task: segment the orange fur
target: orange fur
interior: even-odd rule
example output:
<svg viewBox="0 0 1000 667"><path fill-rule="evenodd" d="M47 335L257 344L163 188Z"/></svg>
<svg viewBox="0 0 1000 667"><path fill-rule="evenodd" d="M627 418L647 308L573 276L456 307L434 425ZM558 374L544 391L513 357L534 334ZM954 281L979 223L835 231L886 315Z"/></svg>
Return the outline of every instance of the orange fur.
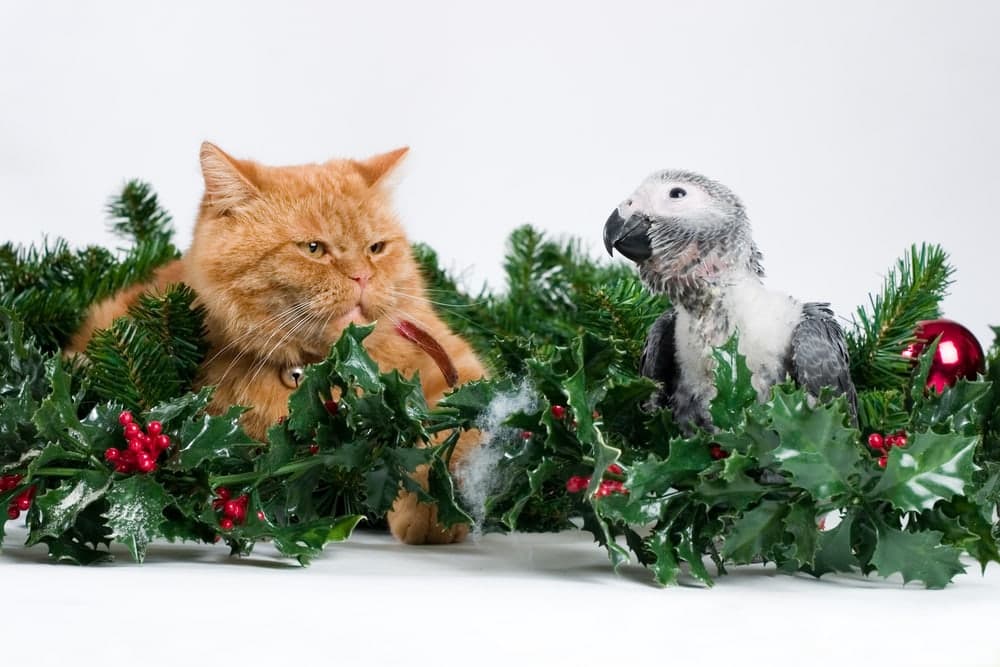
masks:
<svg viewBox="0 0 1000 667"><path fill-rule="evenodd" d="M183 281L193 288L206 311L210 350L200 372L199 385L217 385L211 408L216 413L235 403L253 407L242 419L247 433L262 440L268 427L287 413L288 387L280 380L283 369L322 360L349 322L378 322L364 344L382 370L398 369L407 377L418 371L428 404L434 405L449 388L439 368L430 356L394 331L396 322L409 319L439 341L454 363L461 383L484 377L484 367L469 345L440 320L426 298L424 283L403 230L390 206L385 177L408 151L403 148L362 161L340 160L297 166L274 167L232 157L208 142L200 149L205 191L190 247L184 257L159 269L151 285L134 286L95 306L66 349L67 353L83 352L93 332L123 315L143 290ZM414 495L403 493L389 515L390 529L401 540L412 543L457 541L465 536L465 526L446 531L436 525L434 506L417 503ZM456 449L452 465L459 463L477 438L466 433ZM426 471L418 471L417 478L426 481Z"/></svg>

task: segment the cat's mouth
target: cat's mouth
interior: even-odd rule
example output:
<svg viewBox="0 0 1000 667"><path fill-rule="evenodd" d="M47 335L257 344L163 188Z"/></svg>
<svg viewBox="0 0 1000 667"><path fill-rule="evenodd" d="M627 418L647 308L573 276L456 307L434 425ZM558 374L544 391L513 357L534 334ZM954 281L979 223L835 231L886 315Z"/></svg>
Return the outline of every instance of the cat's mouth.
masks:
<svg viewBox="0 0 1000 667"><path fill-rule="evenodd" d="M362 325L370 323L370 318L367 317L363 311L362 306L358 304L344 314L334 320L334 326L339 329L344 329L351 323Z"/></svg>

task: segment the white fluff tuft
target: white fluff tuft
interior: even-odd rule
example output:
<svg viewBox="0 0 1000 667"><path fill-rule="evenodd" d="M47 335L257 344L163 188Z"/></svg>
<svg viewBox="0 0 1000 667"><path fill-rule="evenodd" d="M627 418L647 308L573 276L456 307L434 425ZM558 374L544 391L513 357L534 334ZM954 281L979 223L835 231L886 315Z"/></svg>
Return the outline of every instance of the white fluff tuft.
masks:
<svg viewBox="0 0 1000 667"><path fill-rule="evenodd" d="M476 423L483 435L481 446L472 450L465 458L456 471L460 494L474 521L474 534L478 535L485 519L487 499L495 492L497 483L496 472L497 465L504 455L505 444L521 437L521 430L502 425L512 415L519 412L529 413L537 410L539 399L534 388L525 380L511 392L498 394Z"/></svg>

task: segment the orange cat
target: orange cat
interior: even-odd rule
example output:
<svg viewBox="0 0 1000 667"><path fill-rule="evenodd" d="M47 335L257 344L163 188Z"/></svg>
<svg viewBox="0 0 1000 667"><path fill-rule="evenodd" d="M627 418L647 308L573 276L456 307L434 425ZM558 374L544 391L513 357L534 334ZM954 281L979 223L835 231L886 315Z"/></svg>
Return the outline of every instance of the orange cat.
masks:
<svg viewBox="0 0 1000 667"><path fill-rule="evenodd" d="M95 329L108 327L146 289L183 281L194 289L207 314L209 350L198 384L217 386L211 407L217 412L235 403L253 407L242 419L246 432L262 440L268 427L287 413L287 400L295 384L292 369L323 359L348 323L378 323L364 344L382 370L398 369L408 377L418 370L427 402L433 406L456 380L460 383L484 377L484 368L468 344L450 331L428 304L422 279L401 226L390 207L385 178L408 150L403 148L362 161L338 160L301 166L273 167L233 158L207 141L200 149L205 191L191 245L184 257L159 269L152 285L138 285L94 306L66 352L82 352ZM459 541L467 534L465 525L444 531L435 523L436 509L403 492L388 515L391 533L406 543ZM464 435L451 462L456 466L476 440L472 433Z"/></svg>

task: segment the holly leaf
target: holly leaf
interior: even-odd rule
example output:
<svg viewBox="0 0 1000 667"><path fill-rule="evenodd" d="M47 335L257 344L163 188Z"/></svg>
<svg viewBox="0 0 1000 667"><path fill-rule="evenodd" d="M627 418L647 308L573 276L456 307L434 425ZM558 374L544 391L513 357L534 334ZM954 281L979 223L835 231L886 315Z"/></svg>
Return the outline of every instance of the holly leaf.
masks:
<svg viewBox="0 0 1000 667"><path fill-rule="evenodd" d="M434 498L437 509L437 521L447 529L456 524L472 524L472 518L458 504L455 498L455 491L452 478L449 474L445 462L439 457L435 457L430 466L428 478L428 492Z"/></svg>
<svg viewBox="0 0 1000 667"><path fill-rule="evenodd" d="M774 392L771 404L772 426L779 435L779 444L772 452L782 471L788 473L792 485L807 491L818 501L825 501L852 490L855 476L860 474L860 455L856 444L858 435L854 429L844 427L845 414L840 401L813 408L809 406L804 390L778 387Z"/></svg>
<svg viewBox="0 0 1000 667"><path fill-rule="evenodd" d="M163 510L171 503L169 495L163 487L152 478L144 475L134 475L113 483L105 495L110 506L104 515L111 530L111 539L125 545L134 559L140 563L144 561L148 544L161 534L160 527L164 520Z"/></svg>
<svg viewBox="0 0 1000 667"><path fill-rule="evenodd" d="M74 525L79 514L91 504L102 497L111 482L110 476L102 471L82 471L79 475L63 483L58 487L39 496L35 502L38 512L38 522L32 528L28 544L35 544L47 537L59 537Z"/></svg>
<svg viewBox="0 0 1000 667"><path fill-rule="evenodd" d="M905 583L912 581L922 581L927 588L941 588L950 583L954 576L965 572L965 568L960 561L961 549L941 544L941 533L937 531L905 532L881 523L876 523L877 543L872 559L872 563L883 578L899 572Z"/></svg>
<svg viewBox="0 0 1000 667"><path fill-rule="evenodd" d="M214 392L214 387L208 385L195 393L191 392L158 404L149 410L146 414L146 422L153 421L158 421L162 424L164 432L169 433L180 427L184 422L192 420L206 410Z"/></svg>
<svg viewBox="0 0 1000 667"><path fill-rule="evenodd" d="M511 508L502 515L502 522L512 530L516 530L517 521L524 508L532 498L538 498L544 483L554 475L559 469L558 465L552 458L543 456L538 461L536 466L525 471L524 474L528 482L528 489L521 493Z"/></svg>
<svg viewBox="0 0 1000 667"><path fill-rule="evenodd" d="M702 477L694 488L695 498L709 507L721 507L741 510L760 500L770 490L743 473L733 474L729 480L718 478Z"/></svg>
<svg viewBox="0 0 1000 667"><path fill-rule="evenodd" d="M240 417L247 409L237 406L231 406L224 415L205 415L189 420L182 425L178 434L179 441L176 452L169 461L170 467L180 470L189 470L197 467L207 460L225 458L236 456L240 448L260 445L245 433L239 423Z"/></svg>
<svg viewBox="0 0 1000 667"><path fill-rule="evenodd" d="M653 554L654 559L650 566L658 583L662 586L676 585L680 568L675 553L675 549L666 531L653 531L645 541L646 548Z"/></svg>
<svg viewBox="0 0 1000 667"><path fill-rule="evenodd" d="M681 480L694 479L696 475L710 466L713 461L709 448L701 438L684 439L677 438L670 442L668 457L662 460L650 454L645 461L632 465L629 469L625 485L635 496L641 496L651 492L662 493Z"/></svg>
<svg viewBox="0 0 1000 667"><path fill-rule="evenodd" d="M113 560L112 554L108 551L95 548L67 535L56 537L45 537L40 541L48 547L48 557L58 562L64 562L76 565L89 565L101 562L108 562Z"/></svg>
<svg viewBox="0 0 1000 667"><path fill-rule="evenodd" d="M34 421L39 437L43 440L60 444L68 451L86 454L91 449L89 440L77 415L79 398L71 395L69 375L65 372L61 360L55 356L46 364L51 388L50 394L42 402L34 416Z"/></svg>
<svg viewBox="0 0 1000 667"><path fill-rule="evenodd" d="M360 515L349 515L332 519L322 519L302 524L295 524L286 527L273 529L272 540L277 550L283 555L296 558L303 565L307 565L311 558L319 554L328 543L348 540L357 524L365 518Z"/></svg>
<svg viewBox="0 0 1000 667"><path fill-rule="evenodd" d="M713 356L715 360L715 379L716 395L710 402L709 409L714 427L723 430L730 430L738 428L744 420L744 410L757 401L757 392L751 384L751 373L747 365L745 356L739 353L739 334L734 334L724 345L713 350Z"/></svg>
<svg viewBox="0 0 1000 667"><path fill-rule="evenodd" d="M796 568L813 565L820 546L820 533L817 522L815 504L805 498L791 505L785 518L784 529L792 538L791 548L788 555L795 563Z"/></svg>
<svg viewBox="0 0 1000 667"><path fill-rule="evenodd" d="M678 556L688 563L691 575L709 587L713 586L714 582L704 564L702 552L696 548L690 531L686 531L681 534L680 542L678 545Z"/></svg>
<svg viewBox="0 0 1000 667"><path fill-rule="evenodd" d="M907 447L893 447L888 455L888 462L882 477L872 492L873 496L889 501L898 510L919 512L932 507L940 500L949 500L955 496L964 494L971 484L972 475L976 468L973 462L973 455L979 437L927 432L912 434Z"/></svg>
<svg viewBox="0 0 1000 667"><path fill-rule="evenodd" d="M974 435L981 430L984 415L987 410L991 387L990 382L971 381L961 378L952 386L947 388L943 393L929 392L927 398L914 410L913 421L913 430L938 430L942 427L967 435Z"/></svg>
<svg viewBox="0 0 1000 667"><path fill-rule="evenodd" d="M812 567L804 568L818 578L827 573L834 572L846 573L853 572L860 566L852 547L852 529L855 518L854 512L847 512L836 526L819 534L818 547Z"/></svg>
<svg viewBox="0 0 1000 667"><path fill-rule="evenodd" d="M773 549L781 544L784 531L784 519L788 511L787 506L781 502L770 500L764 500L756 507L747 511L733 523L730 533L725 539L722 551L723 558L741 564L751 563L756 556L770 558Z"/></svg>

